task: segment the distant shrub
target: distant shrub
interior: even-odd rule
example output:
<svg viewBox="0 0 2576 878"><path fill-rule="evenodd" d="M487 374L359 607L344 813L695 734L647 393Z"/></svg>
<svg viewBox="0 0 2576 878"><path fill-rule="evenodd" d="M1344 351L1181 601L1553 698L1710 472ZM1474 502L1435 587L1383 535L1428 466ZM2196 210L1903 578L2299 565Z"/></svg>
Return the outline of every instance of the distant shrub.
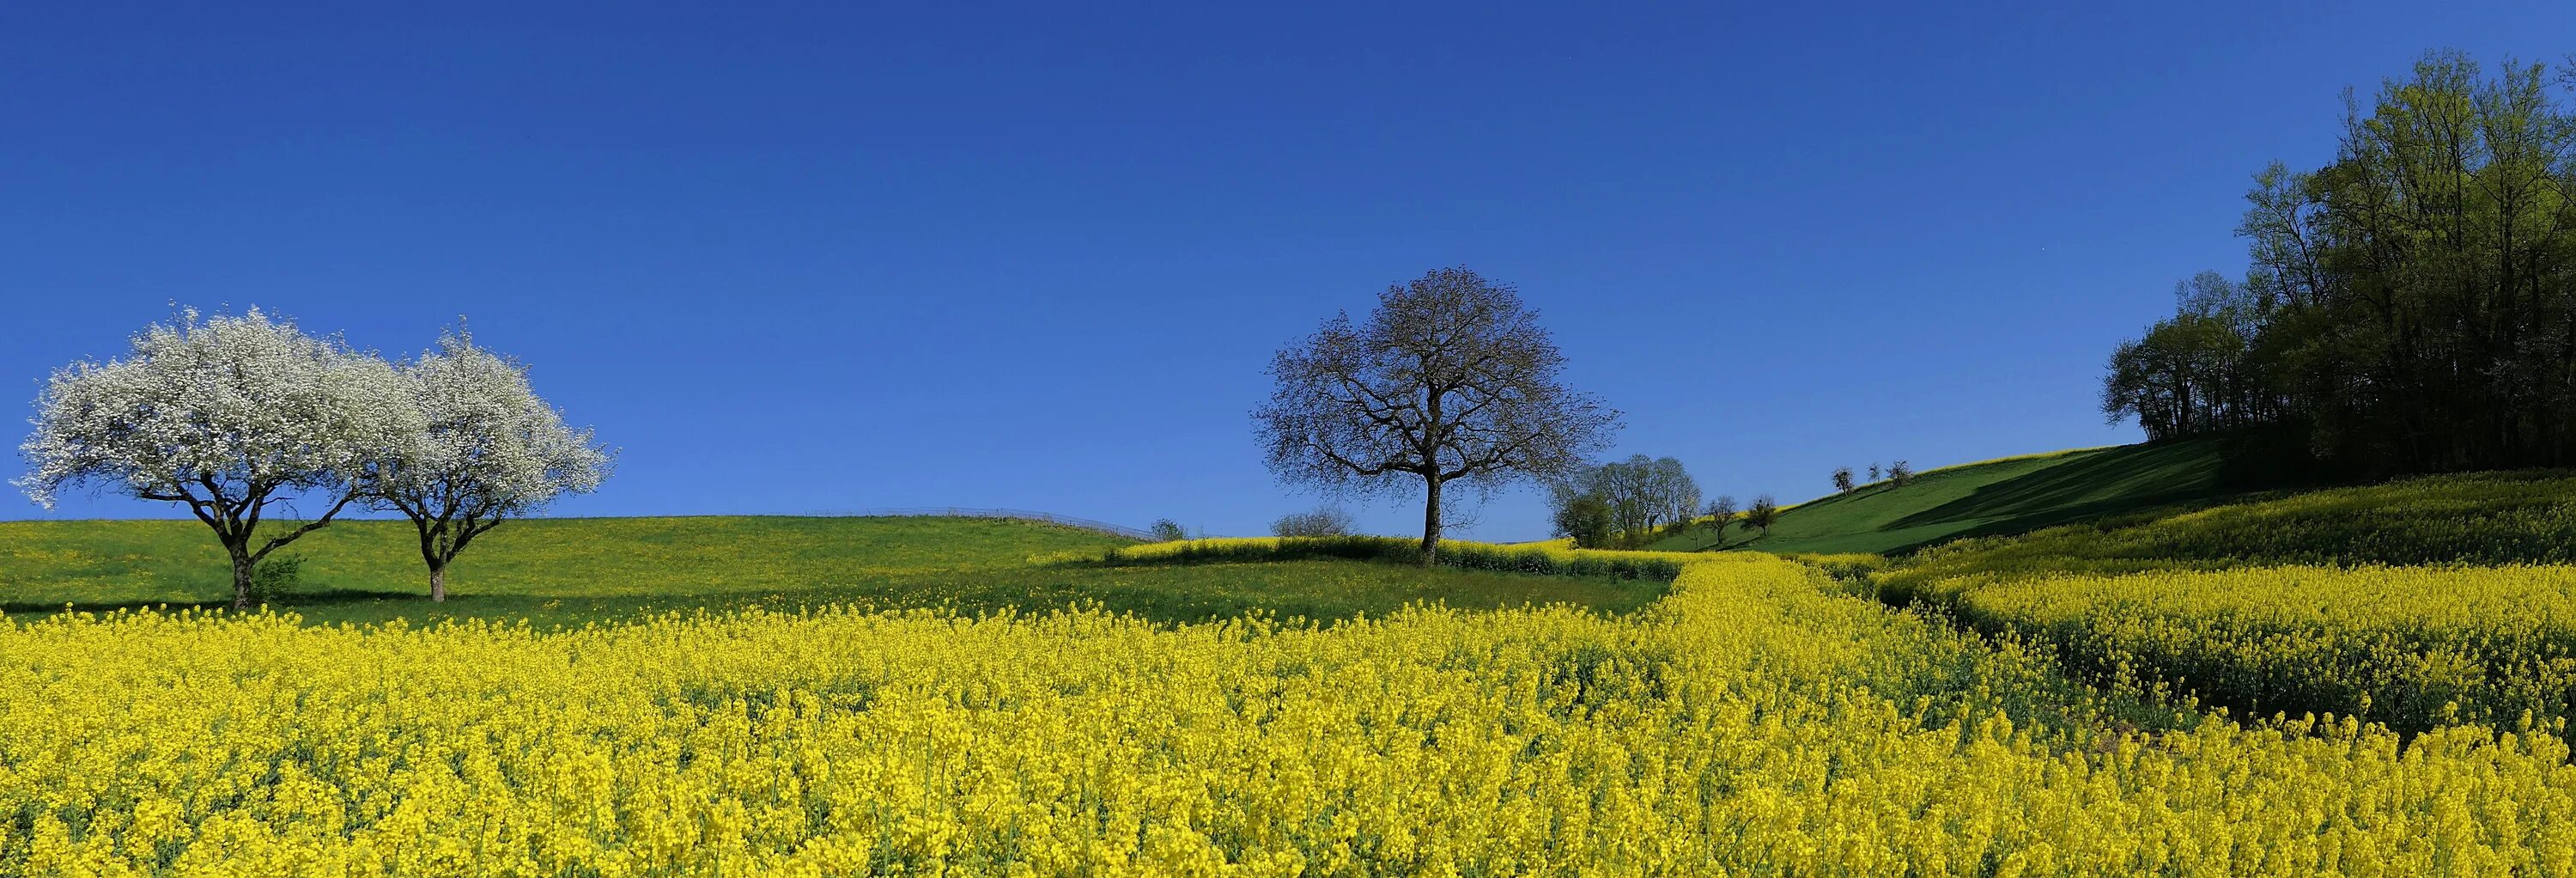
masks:
<svg viewBox="0 0 2576 878"><path fill-rule="evenodd" d="M1167 542L1178 541L1187 539L1187 534L1183 527L1172 519L1164 518L1155 521L1149 528L1154 540L1161 542Z"/></svg>
<svg viewBox="0 0 2576 878"><path fill-rule="evenodd" d="M1283 515L1272 523L1272 534L1281 537L1324 537L1348 535L1353 531L1354 525L1350 515L1338 507L1324 506L1310 511Z"/></svg>
<svg viewBox="0 0 2576 878"><path fill-rule="evenodd" d="M290 554L271 557L258 563L253 572L247 593L252 604L281 602L301 590L301 570L306 560L303 556Z"/></svg>
<svg viewBox="0 0 2576 878"><path fill-rule="evenodd" d="M1249 538L1204 539L1126 547L1103 552L1101 562L1114 565L1216 562L1260 562L1324 557L1412 564L1421 563L1420 543L1408 538L1368 536ZM1505 545L1444 540L1435 559L1438 564L1466 569L1551 575L1589 576L1669 582L1679 575L1683 563L1707 557L1684 553L1581 550L1541 545Z"/></svg>

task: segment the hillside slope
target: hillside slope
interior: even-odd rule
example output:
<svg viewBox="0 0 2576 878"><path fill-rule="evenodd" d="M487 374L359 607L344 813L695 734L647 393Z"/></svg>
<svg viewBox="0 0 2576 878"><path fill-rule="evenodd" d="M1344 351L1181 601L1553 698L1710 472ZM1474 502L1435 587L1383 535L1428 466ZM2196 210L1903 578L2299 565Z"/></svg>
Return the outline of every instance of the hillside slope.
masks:
<svg viewBox="0 0 2576 878"><path fill-rule="evenodd" d="M1957 538L2018 533L2166 505L2210 499L2238 492L2224 476L2219 443L2212 441L2084 449L2001 459L1926 471L1902 489L1881 481L1846 495L1829 495L1785 510L1767 537L1730 527L1721 546L1718 535L1703 525L1653 543L1647 548L1675 551L1748 548L1781 553L1900 552Z"/></svg>

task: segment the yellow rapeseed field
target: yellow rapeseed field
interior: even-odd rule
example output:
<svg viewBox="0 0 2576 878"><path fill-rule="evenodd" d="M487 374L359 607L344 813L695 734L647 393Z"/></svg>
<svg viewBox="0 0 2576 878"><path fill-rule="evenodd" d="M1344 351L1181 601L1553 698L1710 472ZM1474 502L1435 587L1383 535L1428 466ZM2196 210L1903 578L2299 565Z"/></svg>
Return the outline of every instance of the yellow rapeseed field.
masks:
<svg viewBox="0 0 2576 878"><path fill-rule="evenodd" d="M2056 645L2075 665L2180 688L2211 702L2257 713L2338 712L2412 731L2466 722L2507 725L2525 717L2564 718L2576 700L2576 566L2519 564L2487 567L2257 567L2215 571L2153 571L2113 575L2084 574L1972 576L1941 581L1920 591L1987 630L2006 630Z"/></svg>
<svg viewBox="0 0 2576 878"><path fill-rule="evenodd" d="M2576 773L2558 736L2460 727L2399 739L2346 721L2253 728L2221 720L2131 726L2034 657L1834 593L1820 572L1779 558L1721 556L1689 565L1661 603L1621 618L1561 608L1470 613L1428 608L1321 628L1252 621L1173 627L1095 613L963 618L932 613L736 612L550 632L497 624L305 628L286 618L139 613L55 617L0 626L0 873L35 875L1667 875L2576 875Z"/></svg>

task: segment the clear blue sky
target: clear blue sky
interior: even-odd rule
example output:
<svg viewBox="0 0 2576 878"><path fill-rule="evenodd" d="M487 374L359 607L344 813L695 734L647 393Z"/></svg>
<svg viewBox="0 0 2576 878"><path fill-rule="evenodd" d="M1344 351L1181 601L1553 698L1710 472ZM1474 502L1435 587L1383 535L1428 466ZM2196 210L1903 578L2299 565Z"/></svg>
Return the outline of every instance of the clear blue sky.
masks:
<svg viewBox="0 0 2576 878"><path fill-rule="evenodd" d="M1394 282L1456 263L1517 284L1556 334L1576 383L1627 411L1619 452L1678 456L1710 491L1804 499L1826 489L1831 466L1906 458L1918 466L2136 439L2095 414L2095 378L2109 346L2166 310L2175 279L2244 264L2234 229L2249 176L2275 158L2310 167L2330 157L2345 85L2367 91L2432 47L2553 62L2576 47L2576 5L2534 1L2436 13L2418 3L1797 4L1606 9L1201 4L600 7L578 12L445 4L402 18L340 4L258 15L183 6L24 4L0 17L0 385L14 424L52 367L111 354L170 303L258 305L388 353L416 352L461 313L482 341L531 361L540 391L624 452L616 478L557 514L776 513L873 506L1014 506L1141 525L1161 515L1216 533L1252 533L1311 499L1273 483L1247 423L1271 351ZM1529 491L1489 503L1476 537L1542 537L1543 505ZM175 515L162 505L104 497L68 502L55 517ZM1418 528L1413 508L1387 501L1355 510L1381 532ZM12 492L0 518L49 515Z"/></svg>

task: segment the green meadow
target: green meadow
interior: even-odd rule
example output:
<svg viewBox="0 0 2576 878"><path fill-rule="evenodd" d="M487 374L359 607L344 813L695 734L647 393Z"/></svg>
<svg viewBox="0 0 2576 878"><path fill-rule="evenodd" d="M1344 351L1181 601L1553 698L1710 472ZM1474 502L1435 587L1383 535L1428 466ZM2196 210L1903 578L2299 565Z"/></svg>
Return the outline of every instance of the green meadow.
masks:
<svg viewBox="0 0 2576 878"><path fill-rule="evenodd" d="M1777 523L1766 533L1731 526L1722 538L1703 523L1644 546L1654 550L1756 549L1776 553L1899 553L1958 538L2020 533L2058 525L2231 496L2245 483L2227 472L2219 442L2197 441L2073 450L1998 459L1926 471L1901 488L1884 481L1784 508Z"/></svg>
<svg viewBox="0 0 2576 878"><path fill-rule="evenodd" d="M280 551L305 558L298 588L274 605L315 622L430 621L452 617L524 618L540 626L637 617L661 612L764 607L783 609L840 604L890 608L945 607L968 613L1095 605L1160 621L1187 622L1259 612L1321 620L1383 614L1417 602L1481 609L1562 602L1622 613L1660 597L1662 582L1406 566L1336 558L1114 567L1069 560L1133 542L1101 533L1029 521L957 518L670 517L516 520L478 540L449 570L450 600L431 604L414 533L407 521L339 520ZM0 609L14 615L160 606L213 608L227 604L231 586L224 557L205 527L193 520L0 522Z"/></svg>

